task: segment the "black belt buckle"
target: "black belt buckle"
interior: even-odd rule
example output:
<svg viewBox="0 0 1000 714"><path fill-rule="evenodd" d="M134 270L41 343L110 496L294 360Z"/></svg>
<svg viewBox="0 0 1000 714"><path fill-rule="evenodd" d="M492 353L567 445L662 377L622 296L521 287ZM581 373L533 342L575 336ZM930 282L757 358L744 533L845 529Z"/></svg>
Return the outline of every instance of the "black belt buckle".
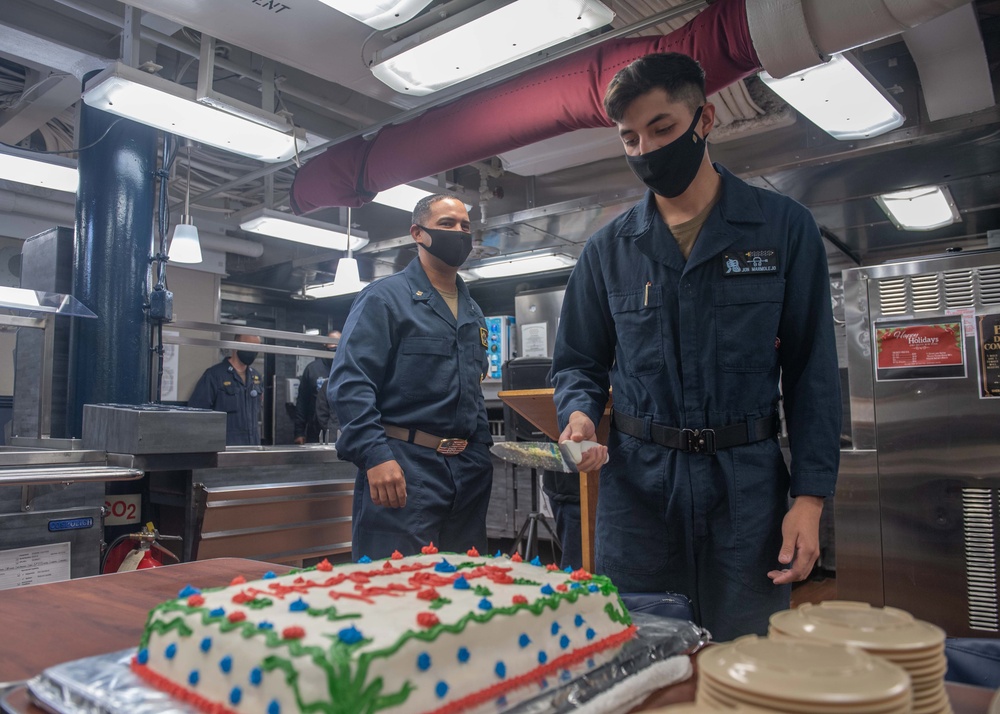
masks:
<svg viewBox="0 0 1000 714"><path fill-rule="evenodd" d="M683 429L681 432L682 436L686 441L683 445L682 451L694 453L704 453L710 455L716 454L716 446L715 431L712 429Z"/></svg>

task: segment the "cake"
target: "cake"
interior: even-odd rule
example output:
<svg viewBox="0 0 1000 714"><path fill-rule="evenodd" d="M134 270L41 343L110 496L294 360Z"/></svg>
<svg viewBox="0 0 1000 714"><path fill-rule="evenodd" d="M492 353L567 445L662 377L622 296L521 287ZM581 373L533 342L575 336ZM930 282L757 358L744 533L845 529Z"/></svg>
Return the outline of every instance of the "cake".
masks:
<svg viewBox="0 0 1000 714"><path fill-rule="evenodd" d="M131 668L148 683L209 712L254 712L282 714L309 711L341 714L383 711L401 714L460 712L542 685L548 677L568 679L570 670L594 666L610 657L636 632L613 584L606 577L519 561L519 557L482 557L473 550L466 554L442 554L428 546L422 555L334 566L327 562L282 576L267 573L255 582L237 578L227 587L202 590L189 586L151 611Z"/></svg>

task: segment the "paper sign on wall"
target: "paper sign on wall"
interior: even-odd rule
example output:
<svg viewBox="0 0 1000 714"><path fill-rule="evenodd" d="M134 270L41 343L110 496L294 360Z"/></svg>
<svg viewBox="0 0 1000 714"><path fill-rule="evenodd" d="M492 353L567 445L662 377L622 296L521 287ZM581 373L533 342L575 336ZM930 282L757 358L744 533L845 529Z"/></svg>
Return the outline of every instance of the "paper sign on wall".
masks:
<svg viewBox="0 0 1000 714"><path fill-rule="evenodd" d="M966 376L964 342L964 331L960 320L943 320L935 318L926 320L912 320L876 323L874 327L874 341L876 352L876 379L881 380L958 378Z"/></svg>

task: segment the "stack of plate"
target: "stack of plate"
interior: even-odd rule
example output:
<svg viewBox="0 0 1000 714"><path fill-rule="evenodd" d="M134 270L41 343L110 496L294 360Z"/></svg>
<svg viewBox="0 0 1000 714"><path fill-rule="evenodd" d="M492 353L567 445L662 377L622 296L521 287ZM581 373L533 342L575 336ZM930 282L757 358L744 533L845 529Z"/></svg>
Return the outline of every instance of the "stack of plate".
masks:
<svg viewBox="0 0 1000 714"><path fill-rule="evenodd" d="M755 706L768 710L798 714L908 714L911 710L910 678L901 667L853 647L787 638L773 639L749 635L728 643L707 648L698 655L699 677L696 702L722 709L739 705Z"/></svg>
<svg viewBox="0 0 1000 714"><path fill-rule="evenodd" d="M912 680L913 714L948 714L952 712L944 684L947 662L944 652L945 632L929 623L918 620L905 611L890 607L880 608L859 602L833 601L816 605L805 604L795 609L777 613L771 617L769 635L772 639L785 638L850 645L893 662L907 671Z"/></svg>

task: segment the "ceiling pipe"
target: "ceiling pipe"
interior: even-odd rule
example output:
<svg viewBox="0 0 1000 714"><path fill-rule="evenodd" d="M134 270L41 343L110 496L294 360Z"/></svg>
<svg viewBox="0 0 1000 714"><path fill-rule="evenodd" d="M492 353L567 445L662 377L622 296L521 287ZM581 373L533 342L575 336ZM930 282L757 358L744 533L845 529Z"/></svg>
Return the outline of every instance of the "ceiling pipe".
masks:
<svg viewBox="0 0 1000 714"><path fill-rule="evenodd" d="M435 107L406 122L382 127L375 136L351 138L326 150L297 171L289 199L295 213L304 214L329 206L361 206L383 190L578 129L611 125L600 106L605 87L615 72L637 57L653 52L678 51L694 56L706 70L706 93L711 94L763 68L778 77L825 61L830 54L888 37L966 4L965 0L718 0L683 27L664 36L609 41L522 74L506 82L471 93L447 105Z"/></svg>
<svg viewBox="0 0 1000 714"><path fill-rule="evenodd" d="M756 0L746 3L747 24L763 68L774 77L782 77L825 62L830 55L899 34L966 4L969 0Z"/></svg>
<svg viewBox="0 0 1000 714"><path fill-rule="evenodd" d="M523 73L507 81L468 94L451 103L428 110L405 123L385 126L370 140L360 135L330 148L297 170L290 198L295 213L307 213L328 206L362 206L382 190L483 159L577 129L612 126L601 107L605 87L616 72L638 57L655 52L678 51L695 57L705 69L709 95L754 72L760 67L746 24L745 0L720 0L698 14L692 21L668 35L609 40Z"/></svg>

